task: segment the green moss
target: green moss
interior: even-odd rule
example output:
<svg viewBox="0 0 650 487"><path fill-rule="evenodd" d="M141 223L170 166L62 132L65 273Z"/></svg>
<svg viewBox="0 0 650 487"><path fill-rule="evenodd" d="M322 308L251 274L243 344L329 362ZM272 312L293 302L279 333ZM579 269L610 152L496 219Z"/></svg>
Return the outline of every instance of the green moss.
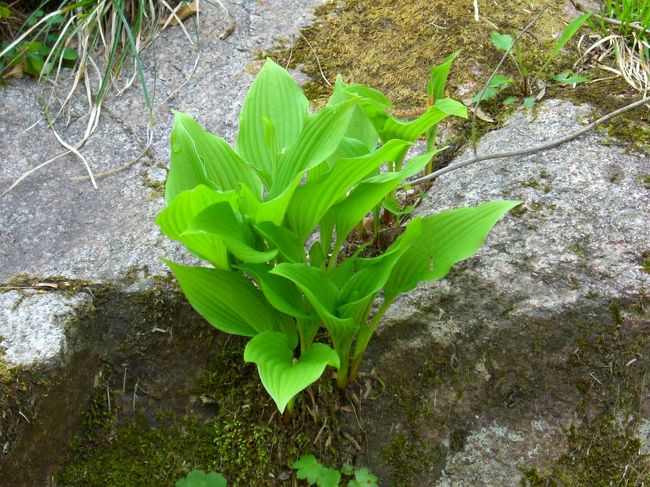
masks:
<svg viewBox="0 0 650 487"><path fill-rule="evenodd" d="M441 470L446 460L447 450L441 445L435 445L428 441L422 440L411 435L401 433L396 435L391 439L390 446L382 454L391 474L392 484L405 487L418 484L412 482L420 477L423 472L429 472L435 469Z"/></svg>
<svg viewBox="0 0 650 487"><path fill-rule="evenodd" d="M650 174L639 175L638 180L641 182L645 185L646 189L650 189Z"/></svg>

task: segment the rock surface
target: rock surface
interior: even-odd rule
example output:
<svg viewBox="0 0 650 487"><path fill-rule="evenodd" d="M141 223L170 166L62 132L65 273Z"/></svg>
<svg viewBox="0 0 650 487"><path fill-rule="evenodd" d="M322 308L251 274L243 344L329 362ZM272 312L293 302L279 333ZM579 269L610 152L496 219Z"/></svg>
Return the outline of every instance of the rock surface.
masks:
<svg viewBox="0 0 650 487"><path fill-rule="evenodd" d="M52 292L45 294L15 291L0 294L0 345L3 350L5 360L12 365L30 366L59 359L66 349L65 332L66 325L80 313L86 312L93 302L91 296L85 292L69 296Z"/></svg>
<svg viewBox="0 0 650 487"><path fill-rule="evenodd" d="M644 154L628 152L616 142L593 133L552 150L536 154L474 165L438 178L417 213L424 215L453 207L474 205L493 199L516 199L525 202L498 223L478 256L456 267L443 282L422 285L399 299L385 317L367 363L385 380L393 397L366 416L372 465L390 485L426 485L459 486L519 485L523 469L535 467L552 471L567 448L565 429L573 423L585 426L608 407L622 414L648 418L648 396L642 390L628 405L610 403L616 388L630 392L641 383L648 364L647 334L650 330L647 295L650 284L647 261L650 244L650 191L642 180L650 173L650 159ZM577 120L590 114L589 107L551 99L530 113L523 111L512 117L502 129L486 134L480 141L478 152L484 154L529 147L564 135L581 127ZM409 465L408 456L418 453L420 465ZM585 403L591 411L583 416Z"/></svg>
<svg viewBox="0 0 650 487"><path fill-rule="evenodd" d="M222 8L205 1L201 18L202 26L200 60L194 73L192 67L197 53L180 28L166 30L158 40L156 49L144 52L144 63L150 90L156 79L156 95L152 117L155 122L151 146L144 156L126 170L98 180L98 189L94 190L89 181L71 181L71 177L86 175L84 167L76 157L66 156L35 172L1 199L0 210L0 282L7 282L14 274L25 273L34 276L62 276L68 279L87 279L96 282L115 282L136 269L158 276L167 273L159 256L179 256L178 248L162 238L153 221L163 205L160 188L168 158L168 144L173 109L183 111L197 118L205 127L228 140L233 141L240 107L257 68L256 55L279 37L290 37L311 18L312 0L282 0L263 2L237 0L224 3L236 25L235 31L223 41L219 36L230 23ZM0 151L4 155L0 175L0 193L24 173L61 152L61 147L42 119L37 99L38 89L31 79L15 80L0 92ZM81 150L95 174L116 169L141 156L146 147L147 111L144 107L141 89L135 87L120 97L110 97L104 104L102 120L96 133ZM71 110L71 122L67 126L61 121L57 129L65 141L80 141L86 126L83 92Z"/></svg>

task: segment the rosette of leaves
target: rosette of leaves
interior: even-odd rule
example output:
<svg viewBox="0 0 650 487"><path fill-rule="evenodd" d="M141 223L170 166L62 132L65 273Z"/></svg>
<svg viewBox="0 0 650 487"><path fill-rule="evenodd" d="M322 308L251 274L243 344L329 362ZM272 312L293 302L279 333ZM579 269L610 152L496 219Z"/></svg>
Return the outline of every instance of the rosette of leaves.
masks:
<svg viewBox="0 0 650 487"><path fill-rule="evenodd" d="M412 219L401 234L380 256L361 257L360 250L344 258L338 258L344 242L364 217L403 182L423 169L432 156L432 152L404 161L404 154L415 140L446 117L466 114L462 104L448 99L438 100L425 114L409 122L398 120L389 114L390 104L381 93L363 85L347 85L339 78L328 104L317 113L310 113L305 95L286 71L268 59L248 92L241 113L236 148L205 130L189 116L177 112L171 136L171 161L165 192L166 207L155 220L165 235L184 244L194 255L206 261L206 266L186 266L167 261L192 306L211 324L224 332L249 337L243 360L256 363L261 381L281 412L291 413L295 396L319 378L328 366L337 369L337 385L342 388L355 379L366 347L383 314L400 293L413 289L420 281L441 279L453 264L476 253L495 221L519 202L497 201ZM320 330L326 331L329 341L316 341ZM391 172L379 172L384 163L393 167ZM370 316L376 300L381 301L371 320Z"/></svg>

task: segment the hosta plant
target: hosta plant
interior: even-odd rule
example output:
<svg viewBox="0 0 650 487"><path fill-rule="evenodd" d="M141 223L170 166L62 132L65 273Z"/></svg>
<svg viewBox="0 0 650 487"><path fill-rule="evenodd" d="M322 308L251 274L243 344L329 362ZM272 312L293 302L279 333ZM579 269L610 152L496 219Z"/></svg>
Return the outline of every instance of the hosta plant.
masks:
<svg viewBox="0 0 650 487"><path fill-rule="evenodd" d="M165 235L184 244L196 256L205 261L205 266L186 266L167 261L192 306L211 324L223 332L250 337L244 351L244 361L256 363L261 381L281 412L291 413L295 396L322 375L329 365L337 370L337 384L342 388L355 379L369 341L384 313L401 293L414 288L420 281L442 279L453 264L477 252L492 225L518 202L496 201L412 219L398 238L380 255L365 258L357 248L341 253L347 238L362 219L408 178L420 172L431 158L432 152L404 161L404 155L414 141L448 115L466 115L462 104L442 98L420 117L406 123L389 115L390 104L381 93L362 85L347 85L339 79L329 103L319 113L310 113L304 94L285 70L268 60L245 97L235 149L188 116L177 112L171 136L171 160L165 195L167 206L155 220ZM394 170L381 173L384 163Z"/></svg>

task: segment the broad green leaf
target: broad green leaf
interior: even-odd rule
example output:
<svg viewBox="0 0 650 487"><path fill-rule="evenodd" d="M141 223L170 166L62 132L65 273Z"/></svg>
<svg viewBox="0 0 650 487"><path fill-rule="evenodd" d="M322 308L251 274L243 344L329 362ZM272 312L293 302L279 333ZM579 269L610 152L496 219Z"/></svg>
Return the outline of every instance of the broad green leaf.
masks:
<svg viewBox="0 0 650 487"><path fill-rule="evenodd" d="M454 209L442 212L422 219L421 237L413 241L394 266L390 276L384 287L385 300L392 301L401 293L413 289L420 281L441 279L448 273L452 265L473 255L480 249L489 231L503 214L521 202L515 201L493 201L475 207ZM392 245L399 245L398 239ZM407 225L415 224L415 220Z"/></svg>
<svg viewBox="0 0 650 487"><path fill-rule="evenodd" d="M510 35L506 34L501 34L497 32L492 32L491 37L492 44L499 50L506 51L511 48L513 43L513 39Z"/></svg>
<svg viewBox="0 0 650 487"><path fill-rule="evenodd" d="M304 302L300 292L292 281L284 277L270 272L274 267L267 264L245 264L240 266L240 269L251 274L255 279L259 285L264 295L271 305L278 310L293 317L309 320L313 320L318 318L313 309L309 309L309 304Z"/></svg>
<svg viewBox="0 0 650 487"><path fill-rule="evenodd" d="M294 361L294 351L285 335L277 332L265 332L259 334L249 341L244 350L244 360L256 364L263 385L276 404L280 412L284 412L287 403L296 395L318 379L328 365L338 368L340 363L337 353L325 344L313 343L307 350L303 352L298 360Z"/></svg>
<svg viewBox="0 0 650 487"><path fill-rule="evenodd" d="M299 173L283 192L274 197L270 196L267 200L260 204L253 215L255 223L267 222L267 221L279 226L283 224L288 207L292 198L302 179L303 174Z"/></svg>
<svg viewBox="0 0 650 487"><path fill-rule="evenodd" d="M428 109L424 114L414 120L406 122L400 121L392 117L388 118L383 128L379 131L382 141L386 141L394 138L412 142L432 127L451 115L467 118L467 108L461 103L451 99L436 100L436 104Z"/></svg>
<svg viewBox="0 0 650 487"><path fill-rule="evenodd" d="M269 222L261 222L255 225L256 231L273 245L278 248L279 253L285 261L297 263L305 262L305 252L301 241L297 235L286 227L282 227Z"/></svg>
<svg viewBox="0 0 650 487"><path fill-rule="evenodd" d="M280 159L277 175L270 190L270 198L274 198L284 192L298 176L302 176L305 172L326 160L338 147L345 134L356 100L351 100L324 108L309 120L295 142L287 150Z"/></svg>
<svg viewBox="0 0 650 487"><path fill-rule="evenodd" d="M269 305L262 292L246 279L241 273L201 267L190 267L164 260L174 273L182 289L193 308L211 324L218 329L227 333L246 336L253 336L262 331L281 330L289 326L293 321L290 317L279 312Z"/></svg>
<svg viewBox="0 0 650 487"><path fill-rule="evenodd" d="M213 235L205 234L183 235L194 218L206 208L220 202L228 202L231 206L236 207L237 195L234 191L224 192L215 191L204 185L198 185L194 189L181 192L156 218L156 223L165 235L171 239L180 241L193 253L199 257L209 261L217 268L224 269L229 268L226 248L222 241Z"/></svg>
<svg viewBox="0 0 650 487"><path fill-rule="evenodd" d="M276 169L276 155L265 139L268 129L268 124L266 120L270 121L273 127L275 142L274 147L281 151L293 144L302 130L308 115L308 101L289 73L268 58L265 64L253 83L245 99L240 116L237 143L237 151L242 157L261 171L273 177Z"/></svg>
<svg viewBox="0 0 650 487"><path fill-rule="evenodd" d="M237 154L227 142L203 129L193 118L180 112L175 112L175 123L194 143L195 149L205 167L206 175L220 190L239 190L241 184L245 185L259 198L262 192L262 185L253 168Z"/></svg>
<svg viewBox="0 0 650 487"><path fill-rule="evenodd" d="M429 96L431 104L434 104L437 100L442 98L444 95L445 86L447 82L448 75L454 60L460 52L460 49L446 58L444 62L432 68L431 69L430 77L427 84L427 93Z"/></svg>
<svg viewBox="0 0 650 487"><path fill-rule="evenodd" d="M293 463L292 468L297 471L295 476L300 480L306 480L310 484L315 484L320 476L322 471L324 468L317 460L314 455L302 455L297 461Z"/></svg>
<svg viewBox="0 0 650 487"><path fill-rule="evenodd" d="M382 207L391 213L396 216L401 216L409 214L414 210L414 205L407 205L402 209L400 203L393 197L390 197L383 200Z"/></svg>
<svg viewBox="0 0 650 487"><path fill-rule="evenodd" d="M276 266L270 273L288 278L297 285L316 311L330 333L334 346L337 351L355 335L357 325L352 320L339 318L333 312L339 290L333 283L325 272L318 268L311 267L305 264L295 264L283 263Z"/></svg>
<svg viewBox="0 0 650 487"><path fill-rule="evenodd" d="M288 220L302 241L306 239L330 207L342 200L351 187L377 170L383 163L394 160L406 151L411 144L407 142L398 140L391 140L372 154L352 159L340 159L329 172L316 183L308 183L297 188L288 208Z"/></svg>
<svg viewBox="0 0 650 487"><path fill-rule="evenodd" d="M180 480L175 483L175 487L226 487L227 483L226 479L220 473L214 472L205 473L203 470L194 470L188 474L185 478Z"/></svg>
<svg viewBox="0 0 650 487"><path fill-rule="evenodd" d="M420 172L438 150L411 159L402 171L385 173L366 179L356 186L344 200L330 209L321 222L323 228L330 228L334 221L336 227L337 245L341 245L356 225L394 189L404 180Z"/></svg>
<svg viewBox="0 0 650 487"><path fill-rule="evenodd" d="M592 13L590 11L589 13L585 13L572 21L564 30L562 34L555 44L546 60L537 73L541 73L557 55L562 49L573 37L583 24L591 17Z"/></svg>
<svg viewBox="0 0 650 487"><path fill-rule="evenodd" d="M334 91L328 102L328 105L340 103L352 97L358 97L360 100L359 105L355 107L346 133L346 137L355 139L365 146L368 151L372 151L376 147L378 140L378 132L376 127L383 127L387 116L387 110L391 109L392 105L388 99L379 91L363 85L355 84L348 85L344 83L340 76L338 76L335 85ZM362 155L360 152L354 155Z"/></svg>
<svg viewBox="0 0 650 487"><path fill-rule="evenodd" d="M262 250L256 249L248 237L245 225L234 213L230 204L223 202L219 202L207 207L194 218L182 236L209 234L214 236L223 241L229 251L238 259L244 262L255 263L266 262L274 258L279 249Z"/></svg>
<svg viewBox="0 0 650 487"><path fill-rule="evenodd" d="M195 143L187 131L181 119L175 118L170 141L171 146L170 165L168 176L165 188L165 202L169 205L179 193L186 190L190 190L201 184L213 189L219 189L217 185L208 178L205 166L199 155Z"/></svg>

